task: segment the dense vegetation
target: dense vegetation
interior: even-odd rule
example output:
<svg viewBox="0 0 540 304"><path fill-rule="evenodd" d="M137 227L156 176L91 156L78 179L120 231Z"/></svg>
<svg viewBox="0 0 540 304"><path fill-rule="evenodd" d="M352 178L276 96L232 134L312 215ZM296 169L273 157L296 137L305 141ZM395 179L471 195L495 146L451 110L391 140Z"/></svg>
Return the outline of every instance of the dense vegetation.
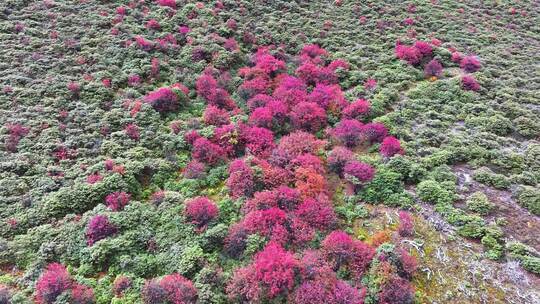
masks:
<svg viewBox="0 0 540 304"><path fill-rule="evenodd" d="M537 303L540 299L540 220L540 76L536 67L540 59L540 8L538 2L456 1L306 1L58 0L6 0L0 3L1 24L0 163L0 303L354 303Z"/></svg>

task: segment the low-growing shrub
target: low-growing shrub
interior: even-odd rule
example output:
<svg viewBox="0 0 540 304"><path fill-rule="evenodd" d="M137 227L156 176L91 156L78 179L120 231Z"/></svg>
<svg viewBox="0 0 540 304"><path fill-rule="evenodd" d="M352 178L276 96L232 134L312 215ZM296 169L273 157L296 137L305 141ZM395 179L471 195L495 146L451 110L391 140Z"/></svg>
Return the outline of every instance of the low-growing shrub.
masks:
<svg viewBox="0 0 540 304"><path fill-rule="evenodd" d="M483 215L488 215L494 207L489 201L486 195L482 192L475 192L467 199L466 203L469 210L477 213Z"/></svg>
<svg viewBox="0 0 540 304"><path fill-rule="evenodd" d="M518 203L525 208L529 210L532 214L536 215L540 215L540 190L534 187L528 186L521 186L517 191L517 195L516 195Z"/></svg>
<svg viewBox="0 0 540 304"><path fill-rule="evenodd" d="M206 197L198 197L193 199L186 202L185 210L185 214L188 221L194 224L200 228L205 226L211 221L218 216L218 209L215 203Z"/></svg>
<svg viewBox="0 0 540 304"><path fill-rule="evenodd" d="M452 203L454 199L454 195L442 187L439 182L432 180L427 180L420 182L417 186L416 191L418 196L422 201L427 202L433 204L439 204Z"/></svg>
<svg viewBox="0 0 540 304"><path fill-rule="evenodd" d="M96 215L89 220L85 233L86 239L89 246L93 245L98 241L113 235L117 233L117 228L110 222L107 216L103 215Z"/></svg>

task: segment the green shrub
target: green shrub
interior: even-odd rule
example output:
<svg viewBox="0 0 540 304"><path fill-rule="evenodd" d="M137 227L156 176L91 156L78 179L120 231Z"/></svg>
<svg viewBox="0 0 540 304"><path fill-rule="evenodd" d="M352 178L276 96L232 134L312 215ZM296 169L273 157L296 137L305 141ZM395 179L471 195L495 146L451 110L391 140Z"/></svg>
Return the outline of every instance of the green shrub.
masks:
<svg viewBox="0 0 540 304"><path fill-rule="evenodd" d="M405 182L408 183L416 183L427 174L427 170L416 162L404 156L400 155L395 155L397 156L392 157L387 164L388 168L402 175L401 179Z"/></svg>
<svg viewBox="0 0 540 304"><path fill-rule="evenodd" d="M512 242L507 244L506 248L507 248L509 256L518 260L525 269L531 272L536 274L540 274L540 254L534 249L519 242Z"/></svg>
<svg viewBox="0 0 540 304"><path fill-rule="evenodd" d="M402 183L400 179L400 174L382 167L377 169L375 176L371 181L362 188L359 194L360 197L363 201L371 203L383 203L388 201L393 194L397 193L401 193L403 191L403 187Z"/></svg>
<svg viewBox="0 0 540 304"><path fill-rule="evenodd" d="M454 200L454 194L443 188L440 183L434 180L425 180L417 185L416 191L419 197L422 201L427 202L433 204L443 204L452 203Z"/></svg>
<svg viewBox="0 0 540 304"><path fill-rule="evenodd" d="M523 186L517 189L517 200L520 205L529 210L532 214L536 215L540 215L540 190L536 188L528 186Z"/></svg>
<svg viewBox="0 0 540 304"><path fill-rule="evenodd" d="M476 192L469 196L469 197L466 202L467 207L470 211L475 212L482 215L487 215L490 213L494 206L490 203L486 195L482 192Z"/></svg>
<svg viewBox="0 0 540 304"><path fill-rule="evenodd" d="M463 219L465 219L465 224L458 229L458 234L464 237L472 238L477 239L481 238L485 233L485 223L483 219L477 216L467 216Z"/></svg>
<svg viewBox="0 0 540 304"><path fill-rule="evenodd" d="M510 182L505 176L501 174L497 174L493 172L488 168L483 167L473 172L473 179L476 181L486 185L491 186L497 189L508 189L510 186Z"/></svg>
<svg viewBox="0 0 540 304"><path fill-rule="evenodd" d="M503 233L500 228L491 226L485 229L485 235L482 237L481 242L484 246L486 250L486 256L490 259L495 260L499 260L503 255L504 246L503 245L504 243L502 239Z"/></svg>

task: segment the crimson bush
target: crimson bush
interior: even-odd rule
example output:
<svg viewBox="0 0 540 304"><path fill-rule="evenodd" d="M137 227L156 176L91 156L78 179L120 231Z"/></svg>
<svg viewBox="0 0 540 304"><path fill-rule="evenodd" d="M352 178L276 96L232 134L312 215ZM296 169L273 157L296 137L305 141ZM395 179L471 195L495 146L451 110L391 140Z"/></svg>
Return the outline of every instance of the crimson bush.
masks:
<svg viewBox="0 0 540 304"><path fill-rule="evenodd" d="M88 246L91 246L98 241L113 235L117 233L117 228L111 223L109 221L108 217L104 215L96 215L90 219L86 228L85 234Z"/></svg>
<svg viewBox="0 0 540 304"><path fill-rule="evenodd" d="M215 203L206 197L198 197L193 199L186 202L185 211L186 219L200 228L205 226L211 221L218 216L219 211Z"/></svg>
<svg viewBox="0 0 540 304"><path fill-rule="evenodd" d="M404 150L401 146L400 141L396 138L392 136L388 136L383 139L383 140L380 146L380 153L385 157L391 157L395 155L396 154L404 154Z"/></svg>

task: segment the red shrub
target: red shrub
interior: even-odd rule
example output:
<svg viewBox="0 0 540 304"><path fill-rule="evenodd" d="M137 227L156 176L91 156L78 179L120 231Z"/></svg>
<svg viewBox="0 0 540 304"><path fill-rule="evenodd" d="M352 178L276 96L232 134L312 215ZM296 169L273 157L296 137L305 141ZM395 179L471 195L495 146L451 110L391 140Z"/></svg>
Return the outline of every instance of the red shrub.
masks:
<svg viewBox="0 0 540 304"><path fill-rule="evenodd" d="M383 140L380 146L380 153L385 157L391 157L395 155L396 154L404 154L404 150L401 147L400 141L396 138L392 136L388 136L383 139Z"/></svg>
<svg viewBox="0 0 540 304"><path fill-rule="evenodd" d="M312 227L321 230L326 230L331 229L336 224L337 218L333 210L332 204L328 200L323 197L317 198L319 199L308 198L303 201L294 212L294 215Z"/></svg>
<svg viewBox="0 0 540 304"><path fill-rule="evenodd" d="M193 158L201 162L211 165L215 164L224 159L225 159L225 154L223 150L220 146L213 143L207 139L202 137L196 140L193 144L192 155Z"/></svg>
<svg viewBox="0 0 540 304"><path fill-rule="evenodd" d="M431 77L433 76L438 77L441 75L443 67L442 66L437 59L432 59L429 63L428 62L424 68L424 73L426 77Z"/></svg>
<svg viewBox="0 0 540 304"><path fill-rule="evenodd" d="M350 285L343 281L339 280L336 284L334 291L335 303L340 304L363 304L366 293L366 289L364 288L358 290Z"/></svg>
<svg viewBox="0 0 540 304"><path fill-rule="evenodd" d="M289 303L298 304L327 303L330 304L338 303L335 300L333 292L333 281L327 281L320 279L322 280L311 281L307 281L301 284L294 292L289 299Z"/></svg>
<svg viewBox="0 0 540 304"><path fill-rule="evenodd" d="M117 228L111 223L109 221L108 217L104 215L96 215L90 219L86 228L85 234L88 246L91 246L100 240L104 239L117 233Z"/></svg>
<svg viewBox="0 0 540 304"><path fill-rule="evenodd" d="M398 229L398 231L399 235L405 237L412 236L414 232L414 229L413 220L409 212L401 211L399 213L399 217L400 223Z"/></svg>
<svg viewBox="0 0 540 304"><path fill-rule="evenodd" d="M196 84L196 88L197 94L203 98L208 101L211 99L214 92L218 87L217 82L211 75L205 74L203 74L197 79Z"/></svg>
<svg viewBox="0 0 540 304"><path fill-rule="evenodd" d="M406 250L400 248L399 255L401 265L401 269L405 277L409 279L412 278L413 273L415 272L418 266L418 263L415 257L409 254Z"/></svg>
<svg viewBox="0 0 540 304"><path fill-rule="evenodd" d="M298 156L292 160L289 164L288 168L292 173L298 168L306 168L311 169L315 172L319 174L324 174L325 170L320 158L312 154L307 153Z"/></svg>
<svg viewBox="0 0 540 304"><path fill-rule="evenodd" d="M343 170L346 164L354 159L354 155L350 150L346 148L341 146L337 146L330 151L327 161L328 166L331 172L333 172L341 176L343 175Z"/></svg>
<svg viewBox="0 0 540 304"><path fill-rule="evenodd" d="M227 27L232 30L236 30L237 28L237 21L235 19L229 18L226 22Z"/></svg>
<svg viewBox="0 0 540 304"><path fill-rule="evenodd" d="M307 61L308 62L305 62L300 66L296 69L295 74L307 84L313 86L317 83L319 82L321 70L321 67L320 67L316 65L311 62Z"/></svg>
<svg viewBox="0 0 540 304"><path fill-rule="evenodd" d="M227 111L224 110L212 105L208 105L205 110L203 116L204 122L209 125L219 126L223 125L228 124L230 123L229 119L229 115Z"/></svg>
<svg viewBox="0 0 540 304"><path fill-rule="evenodd" d="M299 272L299 262L295 259L293 254L284 250L281 246L275 243L271 242L265 248L254 257L253 263L243 268L237 270L227 288L227 292L232 300L237 300L243 302L255 303L263 299L273 299L282 294L286 294L292 290L294 286L296 277Z"/></svg>
<svg viewBox="0 0 540 304"><path fill-rule="evenodd" d="M142 291L142 297L145 304L163 303L184 304L195 304L197 300L197 291L192 282L181 275L176 273L164 276L161 280L158 281L154 279L146 282Z"/></svg>
<svg viewBox="0 0 540 304"><path fill-rule="evenodd" d="M274 76L278 73L286 70L285 62L277 59L273 56L268 53L266 49L259 49L254 57L255 64L255 68L262 70L265 73L270 76Z"/></svg>
<svg viewBox="0 0 540 304"><path fill-rule="evenodd" d="M379 303L384 304L410 304L414 303L414 289L408 280L401 278L397 276L393 276L391 280L382 286L382 290L379 294Z"/></svg>
<svg viewBox="0 0 540 304"><path fill-rule="evenodd" d="M396 57L400 59L408 62L409 64L414 65L418 64L421 61L422 57L422 53L416 48L412 46L408 46L404 45L398 43L395 48L395 51Z"/></svg>
<svg viewBox="0 0 540 304"><path fill-rule="evenodd" d="M123 192L114 192L106 196L105 200L106 204L110 209L114 211L118 211L123 210L124 207L129 203L131 196L130 194L122 191Z"/></svg>
<svg viewBox="0 0 540 304"><path fill-rule="evenodd" d="M278 193L275 191L271 191L267 190L265 191L261 191L254 194L253 198L247 200L242 208L245 213L252 211L261 210L266 210L271 208L278 207L278 203L277 199Z"/></svg>
<svg viewBox="0 0 540 304"><path fill-rule="evenodd" d="M176 0L157 0L158 5L163 6L169 7L173 9L176 9Z"/></svg>
<svg viewBox="0 0 540 304"><path fill-rule="evenodd" d="M273 125L273 115L272 110L268 107L260 107L253 110L249 117L249 124L260 127L271 129Z"/></svg>
<svg viewBox="0 0 540 304"><path fill-rule="evenodd" d="M184 139L188 145L193 145L196 140L202 137L201 136L196 130L191 130L187 132L186 132L184 136Z"/></svg>
<svg viewBox="0 0 540 304"><path fill-rule="evenodd" d="M151 41L150 41L139 35L138 35L136 36L135 37L135 41L140 48L145 51L150 51L154 47L154 43Z"/></svg>
<svg viewBox="0 0 540 304"><path fill-rule="evenodd" d="M262 183L266 189L272 189L282 185L286 185L290 184L293 180L293 176L291 172L281 167L271 165L271 164L265 161L261 160L257 165L262 171L263 177Z"/></svg>
<svg viewBox="0 0 540 304"><path fill-rule="evenodd" d="M334 136L347 147L354 147L360 144L362 140L363 130L363 124L355 119L344 119L339 122L333 131Z"/></svg>
<svg viewBox="0 0 540 304"><path fill-rule="evenodd" d="M214 130L214 134L212 138L212 142L218 145L228 157L233 157L240 154L244 152L245 147L245 143L242 137L241 131L236 125L232 124L224 125L219 127Z"/></svg>
<svg viewBox="0 0 540 304"><path fill-rule="evenodd" d="M128 76L128 85L132 87L134 87L138 86L141 82L141 77L138 75L135 74L133 75Z"/></svg>
<svg viewBox="0 0 540 304"><path fill-rule="evenodd" d="M155 205L157 206L161 204L165 199L166 195L165 191L161 190L159 190L155 192L150 196L150 202Z"/></svg>
<svg viewBox="0 0 540 304"><path fill-rule="evenodd" d="M314 135L301 131L295 131L286 136L282 137L278 145L279 149L286 152L287 155L291 157L291 159L303 154L309 153L312 154L317 154L318 150L324 146L324 143L316 138Z"/></svg>
<svg viewBox="0 0 540 304"><path fill-rule="evenodd" d="M265 107L270 101L274 100L274 98L268 95L264 94L257 94L249 99L247 102L248 110L252 111L257 108Z"/></svg>
<svg viewBox="0 0 540 304"><path fill-rule="evenodd" d="M325 194L327 191L327 187L326 180L324 176L319 174L313 170L308 168L298 168L295 173L295 186L301 194L303 198L316 197L321 194Z"/></svg>
<svg viewBox="0 0 540 304"><path fill-rule="evenodd" d="M53 263L48 265L44 273L40 277L37 281L36 286L36 299L37 303L42 304L50 304L54 303L57 297L65 291L70 289L73 285L72 281L69 274L64 266L58 263Z"/></svg>
<svg viewBox="0 0 540 304"><path fill-rule="evenodd" d="M423 57L431 56L432 54L432 47L428 42L420 41L416 41L414 44L414 46L420 53Z"/></svg>
<svg viewBox="0 0 540 304"><path fill-rule="evenodd" d="M290 230L289 237L289 243L296 248L303 248L308 247L315 237L316 235L316 229L307 223L296 217L292 217L289 221L288 226L289 232Z"/></svg>
<svg viewBox="0 0 540 304"><path fill-rule="evenodd" d="M377 86L377 80L376 80L372 78L368 78L365 82L364 84L364 88L367 90L372 90L376 88Z"/></svg>
<svg viewBox="0 0 540 304"><path fill-rule="evenodd" d="M246 146L246 151L258 157L264 158L268 158L275 146L274 141L273 143L274 137L272 131L265 128L255 127L244 127L241 131L241 137Z"/></svg>
<svg viewBox="0 0 540 304"><path fill-rule="evenodd" d="M291 109L297 104L306 100L307 96L306 88L306 84L301 80L295 77L287 75L281 78L279 84L273 93L273 97L277 99L281 100Z"/></svg>
<svg viewBox="0 0 540 304"><path fill-rule="evenodd" d="M308 97L308 101L318 104L321 107L326 110L330 110L336 113L348 105L348 104L344 97L340 85L333 85L317 84L313 90Z"/></svg>
<svg viewBox="0 0 540 304"><path fill-rule="evenodd" d="M211 221L218 216L219 211L215 203L206 197L198 197L193 199L186 202L185 209L185 213L187 220L194 224L200 228L205 226Z"/></svg>
<svg viewBox="0 0 540 304"><path fill-rule="evenodd" d="M245 196L251 196L255 192L254 188L255 184L254 181L254 172L242 159L238 159L231 162L229 166L229 176L227 180L226 184L229 189L230 195L234 198Z"/></svg>
<svg viewBox="0 0 540 304"><path fill-rule="evenodd" d="M192 160L186 167L184 170L184 177L190 179L198 179L204 177L206 168L206 166L202 163L196 160Z"/></svg>
<svg viewBox="0 0 540 304"><path fill-rule="evenodd" d="M29 128L25 127L20 124L7 124L6 127L8 131L9 135L9 136L6 140L5 145L7 150L11 152L13 152L17 151L17 146L21 138L27 135L29 131Z"/></svg>
<svg viewBox="0 0 540 304"><path fill-rule="evenodd" d="M197 297L197 291L192 282L181 275L176 273L167 275L162 278L159 283L160 285L166 292L168 301L175 304L185 304L196 303Z"/></svg>
<svg viewBox="0 0 540 304"><path fill-rule="evenodd" d="M214 105L218 107L227 109L231 109L235 107L234 101L230 97L229 93L225 90L219 87L217 82L211 75L207 74L203 74L197 79L196 86L197 94L206 100L209 104Z"/></svg>
<svg viewBox="0 0 540 304"><path fill-rule="evenodd" d="M229 228L229 232L227 236L224 241L224 249L226 253L230 256L234 258L238 258L242 254L246 247L246 240L249 233L247 229L243 225L242 223L238 223L233 225Z"/></svg>
<svg viewBox="0 0 540 304"><path fill-rule="evenodd" d="M91 288L81 284L75 284L71 292L71 299L70 304L94 304L95 302L95 298L93 290Z"/></svg>
<svg viewBox="0 0 540 304"><path fill-rule="evenodd" d="M375 250L359 240L354 240L348 235L345 232L336 230L332 232L323 240L321 249L324 257L330 262L334 270L338 270L341 266L347 266L356 276L361 276L368 267L372 259L375 254Z"/></svg>
<svg viewBox="0 0 540 304"><path fill-rule="evenodd" d="M319 250L308 249L303 252L303 255L301 260L302 270L302 280L315 280L319 278L325 278L331 279L335 278L335 274L331 267Z"/></svg>
<svg viewBox="0 0 540 304"><path fill-rule="evenodd" d="M331 70L335 70L339 68L339 69L348 70L350 67L349 63L346 61L342 59L335 59L337 60L333 60L328 66Z"/></svg>
<svg viewBox="0 0 540 304"><path fill-rule="evenodd" d="M286 186L280 186L275 190L277 193L277 203L279 207L280 208L284 210L291 210L295 208L298 204L300 201L300 194L296 189L290 188Z"/></svg>
<svg viewBox="0 0 540 304"><path fill-rule="evenodd" d="M470 76L466 75L461 78L461 85L464 90L477 91L480 89L480 85L479 84L473 76Z"/></svg>
<svg viewBox="0 0 540 304"><path fill-rule="evenodd" d="M294 106L290 114L291 123L295 128L311 132L317 132L327 124L327 118L324 109L315 103L309 102L302 102Z"/></svg>
<svg viewBox="0 0 540 304"><path fill-rule="evenodd" d="M477 56L467 56L462 59L460 63L460 67L467 72L472 73L477 71L481 69L481 64Z"/></svg>
<svg viewBox="0 0 540 304"><path fill-rule="evenodd" d="M142 289L142 299L145 304L166 303L167 299L167 295L164 289L160 285L158 281L155 280L145 281L145 284Z"/></svg>
<svg viewBox="0 0 540 304"><path fill-rule="evenodd" d="M294 285L295 277L299 270L299 264L292 253L285 251L280 245L273 243L269 243L264 250L259 253L255 256L253 265L255 269L255 277L257 281L263 284L268 290L269 298L273 298L279 294L291 290Z"/></svg>
<svg viewBox="0 0 540 304"><path fill-rule="evenodd" d="M265 77L256 77L249 80L245 80L242 85L238 89L238 93L245 101L259 94L266 94L269 89L269 80Z"/></svg>
<svg viewBox="0 0 540 304"><path fill-rule="evenodd" d="M231 303L260 303L264 296L262 291L262 287L255 279L255 273L252 266L247 266L249 267L238 268L234 273L232 278L226 287L226 291Z"/></svg>
<svg viewBox="0 0 540 304"><path fill-rule="evenodd" d="M457 63L461 63L462 59L463 59L463 55L461 53L457 52L453 52L451 57L451 61Z"/></svg>
<svg viewBox="0 0 540 304"><path fill-rule="evenodd" d="M99 182L103 180L103 176L98 173L98 171L87 176L86 182L89 184L94 184Z"/></svg>
<svg viewBox="0 0 540 304"><path fill-rule="evenodd" d="M139 128L137 125L133 124L129 124L125 127L124 131L127 136L133 140L137 141L140 137Z"/></svg>
<svg viewBox="0 0 540 304"><path fill-rule="evenodd" d="M376 122L374 123L369 123L363 126L363 130L362 132L366 139L371 143L377 142L381 142L388 134L388 130L386 129L385 125L381 123Z"/></svg>
<svg viewBox="0 0 540 304"><path fill-rule="evenodd" d="M278 208L274 207L269 209L263 210L257 210L249 212L245 217L243 221L245 228L251 233L259 233L260 235L269 237L276 232L276 228L279 229L283 228L278 226L284 226L286 219L286 213L282 210Z"/></svg>
<svg viewBox="0 0 540 304"><path fill-rule="evenodd" d="M329 53L325 50L317 45L313 44L306 44L302 49L299 56L301 61L303 62L310 61L316 64L320 64L323 62L323 58L320 57L328 57Z"/></svg>
<svg viewBox="0 0 540 304"><path fill-rule="evenodd" d="M158 21L154 19L150 19L146 24L145 26L146 28L155 30L159 30L161 27Z"/></svg>
<svg viewBox="0 0 540 304"><path fill-rule="evenodd" d="M133 285L131 279L125 276L119 276L114 280L113 287L113 292L116 297L120 297L124 295L122 294Z"/></svg>
<svg viewBox="0 0 540 304"><path fill-rule="evenodd" d="M373 167L368 164L353 160L347 163L344 168L344 174L346 178L350 180L354 180L355 185L357 182L362 183L369 182L374 177L375 171Z"/></svg>
<svg viewBox="0 0 540 304"><path fill-rule="evenodd" d="M80 93L81 87L79 83L75 82L71 81L73 82L69 82L67 85L68 90L72 92L74 95L78 95Z"/></svg>
<svg viewBox="0 0 540 304"><path fill-rule="evenodd" d="M269 108L272 114L273 118L273 126L277 129L281 129L285 128L281 125L285 124L288 113L288 108L286 104L279 100L272 100L268 102L266 107Z"/></svg>
<svg viewBox="0 0 540 304"><path fill-rule="evenodd" d="M350 104L345 107L342 112L344 118L351 119L360 119L364 118L369 114L370 108L370 104L367 100L363 99L357 99L357 100Z"/></svg>
<svg viewBox="0 0 540 304"><path fill-rule="evenodd" d="M104 166L105 170L109 171L113 170L113 169L115 165L114 161L112 159L108 159L104 161Z"/></svg>

